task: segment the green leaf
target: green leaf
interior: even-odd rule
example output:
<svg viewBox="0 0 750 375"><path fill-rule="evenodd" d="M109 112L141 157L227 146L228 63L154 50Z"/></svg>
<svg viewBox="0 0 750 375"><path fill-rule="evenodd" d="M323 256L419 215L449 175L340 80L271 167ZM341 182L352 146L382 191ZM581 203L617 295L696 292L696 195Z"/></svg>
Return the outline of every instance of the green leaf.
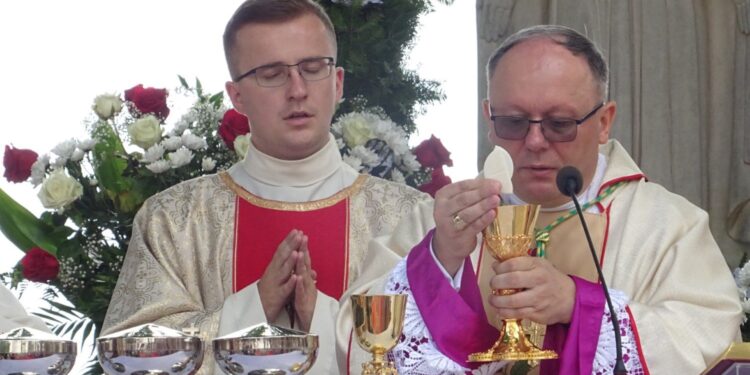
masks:
<svg viewBox="0 0 750 375"><path fill-rule="evenodd" d="M185 79L185 78L180 75L178 75L178 78L180 82L181 86L187 90L190 90L190 88Z"/></svg>
<svg viewBox="0 0 750 375"><path fill-rule="evenodd" d="M0 188L0 231L15 245L21 250L25 252L34 247L39 247L56 256L58 245L64 241L61 237L61 232L56 232L54 227L37 218L29 211L10 197Z"/></svg>

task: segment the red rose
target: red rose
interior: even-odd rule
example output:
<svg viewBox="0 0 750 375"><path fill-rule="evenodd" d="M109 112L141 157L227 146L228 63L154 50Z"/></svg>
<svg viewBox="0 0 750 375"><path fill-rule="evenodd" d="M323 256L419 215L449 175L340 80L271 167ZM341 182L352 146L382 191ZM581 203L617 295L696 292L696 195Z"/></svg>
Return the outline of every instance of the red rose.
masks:
<svg viewBox="0 0 750 375"><path fill-rule="evenodd" d="M9 182L19 183L28 179L31 173L31 167L38 157L37 153L31 150L25 149L17 149L10 146L6 145L4 154L3 163L5 169L4 176Z"/></svg>
<svg viewBox="0 0 750 375"><path fill-rule="evenodd" d="M20 262L23 268L22 272L24 277L30 281L41 282L46 282L57 277L59 270L59 264L57 258L46 251L40 248L35 247L27 251L25 255Z"/></svg>
<svg viewBox="0 0 750 375"><path fill-rule="evenodd" d="M453 165L452 161L450 157L450 152L445 148L440 140L433 135L432 135L430 139L424 141L417 146L413 151L417 159L424 167L431 168L438 168L444 165L451 166Z"/></svg>
<svg viewBox="0 0 750 375"><path fill-rule="evenodd" d="M443 171L442 166L433 169L430 181L418 187L420 191L430 194L434 198L437 191L444 186L449 184L453 181L447 176L445 176Z"/></svg>
<svg viewBox="0 0 750 375"><path fill-rule="evenodd" d="M234 150L234 141L237 136L246 134L250 132L248 118L244 115L233 109L226 111L219 127L218 132L225 144L229 149Z"/></svg>
<svg viewBox="0 0 750 375"><path fill-rule="evenodd" d="M152 114L164 120L168 115L170 111L166 101L168 94L167 89L145 88L140 84L124 92L125 99L129 104L131 103L140 114Z"/></svg>

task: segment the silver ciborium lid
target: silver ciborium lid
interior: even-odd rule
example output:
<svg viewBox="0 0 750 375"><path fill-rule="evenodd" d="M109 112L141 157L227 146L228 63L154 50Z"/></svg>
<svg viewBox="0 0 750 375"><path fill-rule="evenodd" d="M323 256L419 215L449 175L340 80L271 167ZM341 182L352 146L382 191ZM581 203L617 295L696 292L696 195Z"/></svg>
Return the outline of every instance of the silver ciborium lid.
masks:
<svg viewBox="0 0 750 375"><path fill-rule="evenodd" d="M73 341L65 340L51 334L27 327L20 327L0 335L0 374L37 375L63 375L68 374L74 364L77 353L77 344Z"/></svg>
<svg viewBox="0 0 750 375"><path fill-rule="evenodd" d="M98 358L103 370L108 374L116 374L171 375L194 374L200 367L202 363L204 350L202 341L199 337L187 335L181 332L165 327L153 324L146 324L114 333L97 339Z"/></svg>
<svg viewBox="0 0 750 375"><path fill-rule="evenodd" d="M319 336L263 323L217 338L213 340L214 356L219 366L226 374L271 375L304 374L310 369L316 360Z"/></svg>

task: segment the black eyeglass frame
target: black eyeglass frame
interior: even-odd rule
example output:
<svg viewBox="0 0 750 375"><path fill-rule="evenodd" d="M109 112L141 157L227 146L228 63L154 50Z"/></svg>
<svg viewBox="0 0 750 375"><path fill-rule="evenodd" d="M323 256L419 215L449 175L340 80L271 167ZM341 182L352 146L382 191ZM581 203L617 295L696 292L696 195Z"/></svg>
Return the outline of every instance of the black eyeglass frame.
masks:
<svg viewBox="0 0 750 375"><path fill-rule="evenodd" d="M259 66L252 69L242 74L233 80L234 82L238 82L247 77L255 74L258 70L271 67L286 67L288 74L292 67L297 67L299 71L299 65L308 62L320 60L328 60L326 64L328 67L328 75L319 79L309 80L303 76L301 69L300 72L300 76L302 76L305 81L318 81L330 77L331 74L335 65L335 58L328 56L321 57L314 57L301 60L295 64L288 64L276 63ZM259 86L266 87L280 87L288 81L288 75L284 83L277 86L265 86L261 85L256 74L256 82Z"/></svg>
<svg viewBox="0 0 750 375"><path fill-rule="evenodd" d="M574 140L577 136L577 128L583 123L593 116L596 112L604 106L607 102L602 102L580 119L566 118L546 118L539 120L533 120L517 116L490 115L490 119L493 123L493 128L497 137L508 140L522 140L527 136L532 124L540 124L542 133L549 142L569 142ZM546 128L545 125L550 123L550 121L561 122L568 121L575 122L575 131L570 139L558 140L550 140L544 132ZM522 136L517 137L519 138L509 138L506 136L502 136L497 124L496 119L502 119L525 120L527 124Z"/></svg>

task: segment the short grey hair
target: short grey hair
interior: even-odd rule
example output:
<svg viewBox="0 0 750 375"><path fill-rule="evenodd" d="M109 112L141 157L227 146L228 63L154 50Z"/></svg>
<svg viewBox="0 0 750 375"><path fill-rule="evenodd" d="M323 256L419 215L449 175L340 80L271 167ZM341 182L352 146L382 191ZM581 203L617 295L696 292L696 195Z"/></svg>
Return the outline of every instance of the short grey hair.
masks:
<svg viewBox="0 0 750 375"><path fill-rule="evenodd" d="M575 56L583 56L586 60L591 71L598 84L602 100L606 100L608 93L608 87L609 73L607 64L602 53L596 45L588 38L572 28L556 25L539 25L522 29L507 38L495 51L491 56L486 66L487 82L489 83L492 76L501 58L511 49L515 46L523 42L535 39L548 39L564 47Z"/></svg>

